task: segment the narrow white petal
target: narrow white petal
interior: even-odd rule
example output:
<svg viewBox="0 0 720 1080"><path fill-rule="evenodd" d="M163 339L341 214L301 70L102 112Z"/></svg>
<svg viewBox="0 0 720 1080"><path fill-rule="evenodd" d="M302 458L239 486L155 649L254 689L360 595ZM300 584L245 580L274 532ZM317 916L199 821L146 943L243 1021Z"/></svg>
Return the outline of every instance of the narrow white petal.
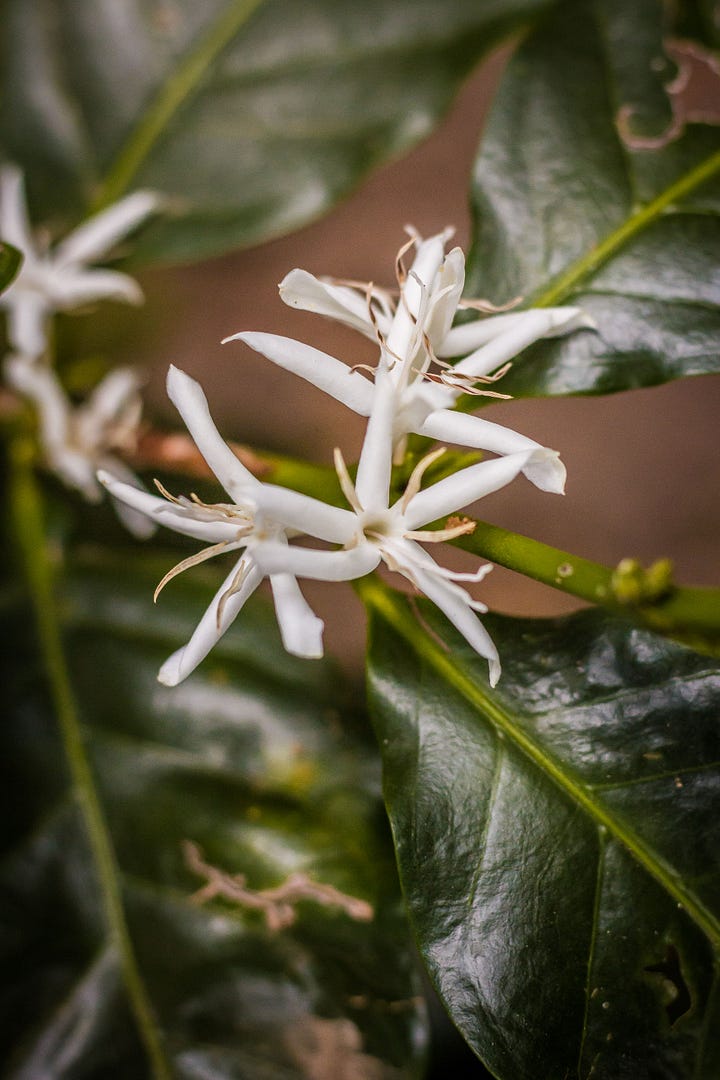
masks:
<svg viewBox="0 0 720 1080"><path fill-rule="evenodd" d="M416 249L416 254L411 267L411 272L408 277L403 288L404 299L412 315L417 317L420 307L421 293L420 282L427 289L431 288L443 261L445 244L448 233L442 232L419 242Z"/></svg>
<svg viewBox="0 0 720 1080"><path fill-rule="evenodd" d="M465 266L464 254L459 247L455 247L447 255L436 277L430 311L425 329L433 346L444 341L455 316L464 286Z"/></svg>
<svg viewBox="0 0 720 1080"><path fill-rule="evenodd" d="M502 333L515 329L524 322L528 314L527 310L480 318L451 328L436 346L436 355L442 358L447 357L464 356L489 342Z"/></svg>
<svg viewBox="0 0 720 1080"><path fill-rule="evenodd" d="M0 236L22 252L27 260L34 261L35 249L31 227L28 219L22 170L15 166L7 163L0 170Z"/></svg>
<svg viewBox="0 0 720 1080"><path fill-rule="evenodd" d="M58 266L65 267L71 264L92 263L105 256L118 241L126 236L159 207L159 196L149 191L138 191L122 199L89 219L69 234L55 249L55 260Z"/></svg>
<svg viewBox="0 0 720 1080"><path fill-rule="evenodd" d="M88 447L102 447L108 437L108 429L116 425L131 434L139 423L142 405L139 393L140 379L138 373L129 368L118 368L111 372L98 384L85 402L75 411L75 421L77 437L81 444Z"/></svg>
<svg viewBox="0 0 720 1080"><path fill-rule="evenodd" d="M374 340L377 335L369 314L365 298L353 289L321 280L304 270L296 268L290 271L279 285L280 297L287 305L331 318L359 331ZM386 321L382 313L378 313L378 320L381 326Z"/></svg>
<svg viewBox="0 0 720 1080"><path fill-rule="evenodd" d="M461 510L477 500L503 487L510 482L525 468L535 451L531 450L505 456L467 467L421 491L411 499L404 516L406 528L413 529Z"/></svg>
<svg viewBox="0 0 720 1080"><path fill-rule="evenodd" d="M46 460L49 468L62 479L66 485L79 491L89 503L99 503L102 498L102 491L95 478L95 463L89 456L66 445L44 447Z"/></svg>
<svg viewBox="0 0 720 1080"><path fill-rule="evenodd" d="M260 483L238 459L220 435L211 417L206 397L201 387L196 381L171 364L166 381L168 394L175 405L202 455L220 483L234 501L239 502L251 492L260 487Z"/></svg>
<svg viewBox="0 0 720 1080"><path fill-rule="evenodd" d="M289 573L298 577L327 581L347 581L361 577L375 569L380 560L380 554L374 546L368 543L363 543L352 549L336 551L322 551L286 545L276 541L265 541L253 546L253 556L262 570L267 574Z"/></svg>
<svg viewBox="0 0 720 1080"><path fill-rule="evenodd" d="M140 539L148 539L155 533L157 526L155 522L144 513L131 507L123 501L118 499L112 499L112 505L121 521L131 534ZM103 457L98 470L98 478L101 473L107 473L120 482L143 490L141 482L124 462L112 455L108 455Z"/></svg>
<svg viewBox="0 0 720 1080"><path fill-rule="evenodd" d="M218 608L226 591L232 587L241 559L233 568L214 597L188 643L170 656L162 666L158 675L158 681L167 686L175 686L187 677L207 655L229 627L249 597L259 585L264 575L252 564L239 591L226 599L222 609L222 617L218 627Z"/></svg>
<svg viewBox="0 0 720 1080"><path fill-rule="evenodd" d="M218 543L226 540L230 544L238 541L238 526L231 522L215 521L208 521L192 518L190 510L186 513L163 498L154 495L129 483L122 482L105 470L100 470L96 476L113 497L139 512L146 515L153 521L183 535L209 543Z"/></svg>
<svg viewBox="0 0 720 1080"><path fill-rule="evenodd" d="M368 416L371 412L374 385L364 376L333 357L315 348L292 339L272 334L256 332L243 332L224 339L224 343L237 340L241 340L279 366L300 376L362 416Z"/></svg>
<svg viewBox="0 0 720 1080"><path fill-rule="evenodd" d="M30 399L37 409L41 443L44 449L63 446L68 438L71 406L54 371L40 361L32 361L26 356L11 356L5 361L4 370L7 381L11 387Z"/></svg>
<svg viewBox="0 0 720 1080"><path fill-rule="evenodd" d="M414 574L417 585L421 590L444 614L477 653L489 661L489 684L494 687L498 682L501 672L501 667L497 650L489 634L470 606L471 597L457 586L428 571L415 568Z"/></svg>
<svg viewBox="0 0 720 1080"><path fill-rule="evenodd" d="M478 377L492 372L509 360L513 359L523 350L541 338L565 333L582 325L586 325L583 314L579 308L556 308L538 309L520 313L524 317L508 329L497 335L487 344L477 349L454 366L457 372Z"/></svg>
<svg viewBox="0 0 720 1080"><path fill-rule="evenodd" d="M557 452L542 447L537 442L501 425L470 415L450 410L436 410L416 429L418 434L425 435L441 442L451 442L463 446L487 450L492 453L504 455L533 450L537 451L529 460L523 471L527 478L542 490L552 493L563 493L566 477L566 470Z"/></svg>
<svg viewBox="0 0 720 1080"><path fill-rule="evenodd" d="M15 288L11 285L7 292L0 297L0 308L5 308L7 313L7 336L10 347L27 357L39 357L46 351L48 344L47 324L50 311L46 297L41 293L19 288Z"/></svg>
<svg viewBox="0 0 720 1080"><path fill-rule="evenodd" d="M289 654L309 658L320 658L323 654L323 642L322 637L324 625L323 621L315 615L301 592L296 580L291 574L272 574L270 580L278 623L285 649Z"/></svg>
<svg viewBox="0 0 720 1080"><path fill-rule="evenodd" d="M52 274L47 277L48 298L57 310L67 310L104 299L112 299L139 305L143 300L143 294L137 282L126 274L114 270L76 269L72 268L53 268Z"/></svg>
<svg viewBox="0 0 720 1080"><path fill-rule="evenodd" d="M290 489L264 483L256 492L254 496L258 510L279 524L297 532L330 542L344 544L350 540L357 528L357 519L355 514L348 510L330 505L311 497Z"/></svg>
<svg viewBox="0 0 720 1080"><path fill-rule="evenodd" d="M359 460L355 487L358 500L366 512L372 512L387 509L392 465L394 424L396 412L396 390L382 359L377 368L372 411L369 419Z"/></svg>

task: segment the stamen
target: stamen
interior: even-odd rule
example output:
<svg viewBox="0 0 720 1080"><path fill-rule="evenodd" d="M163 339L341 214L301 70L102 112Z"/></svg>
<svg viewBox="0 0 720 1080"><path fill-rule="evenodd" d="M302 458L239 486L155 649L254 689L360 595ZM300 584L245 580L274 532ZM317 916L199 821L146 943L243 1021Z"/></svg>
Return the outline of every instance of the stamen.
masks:
<svg viewBox="0 0 720 1080"><path fill-rule="evenodd" d="M366 371L371 374L374 380L376 372L376 368L375 366L363 363L360 363L353 365L348 368L348 374L357 371Z"/></svg>
<svg viewBox="0 0 720 1080"><path fill-rule="evenodd" d="M517 296L503 305L495 305L491 302L485 299L460 299L458 306L459 308L477 310L486 314L496 314L508 311L515 307L523 301L523 296Z"/></svg>
<svg viewBox="0 0 720 1080"><path fill-rule="evenodd" d="M221 553L228 547L229 541L225 540L204 549L200 552L188 557L180 562L165 575L159 583L155 590L153 598L154 602L157 602L158 597L163 588L175 577L184 571Z"/></svg>
<svg viewBox="0 0 720 1080"><path fill-rule="evenodd" d="M219 600L216 616L216 628L219 634L225 607L230 598L235 595L240 591L245 580L250 571L250 564L244 557L240 562L236 572L229 586L222 595Z"/></svg>
<svg viewBox="0 0 720 1080"><path fill-rule="evenodd" d="M420 491L422 478L427 469L441 456L446 452L446 447L440 447L424 456L416 465L413 470L407 483L405 491L400 501L400 510L404 514L412 498Z"/></svg>
<svg viewBox="0 0 720 1080"><path fill-rule="evenodd" d="M417 540L424 543L438 543L452 540L459 536L474 533L477 523L467 518L464 522L439 530L426 530L408 531L403 534L407 538Z"/></svg>
<svg viewBox="0 0 720 1080"><path fill-rule="evenodd" d="M156 477L153 482L156 487L162 496L174 504L182 506L181 499L171 494Z"/></svg>
<svg viewBox="0 0 720 1080"><path fill-rule="evenodd" d="M363 513L364 509L358 499L357 494L340 449L337 446L334 450L333 457L335 468L342 491L351 507L358 513Z"/></svg>
<svg viewBox="0 0 720 1080"><path fill-rule="evenodd" d="M418 233L413 233L407 242L400 247L396 256L395 265L395 274L401 293L407 279L407 272L402 261L403 256L415 245L418 238Z"/></svg>

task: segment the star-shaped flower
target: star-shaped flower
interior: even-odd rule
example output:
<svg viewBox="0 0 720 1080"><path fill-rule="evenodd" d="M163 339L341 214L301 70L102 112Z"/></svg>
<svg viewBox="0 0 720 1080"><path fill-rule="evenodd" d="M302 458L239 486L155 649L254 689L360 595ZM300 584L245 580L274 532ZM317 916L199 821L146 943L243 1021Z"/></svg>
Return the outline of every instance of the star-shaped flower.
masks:
<svg viewBox="0 0 720 1080"><path fill-rule="evenodd" d="M134 449L142 411L140 391L141 381L137 373L130 368L118 368L109 373L82 404L76 406L68 398L55 372L42 362L32 360L25 356L10 356L5 360L4 369L7 384L32 403L37 415L39 441L45 465L68 486L79 491L92 504L102 499L102 489L95 478L97 470L102 469L129 484L137 485L140 481L116 453ZM154 527L145 517L116 502L115 508L126 527L137 536L145 538L154 533Z"/></svg>
<svg viewBox="0 0 720 1080"><path fill-rule="evenodd" d="M399 298L371 285L326 281L296 268L280 284L280 294L287 304L333 318L378 341L390 359L390 378L394 387L393 436L396 462L402 459L407 435L413 433L503 455L535 450L524 472L542 491L563 492L566 471L555 451L540 447L537 442L498 424L454 410L453 406L464 392L501 396L487 389L521 351L540 338L559 335L592 323L577 307L537 309L497 315L452 327L454 316L461 307L488 308L481 301L461 301L464 279L464 255L458 246L444 256L444 247L449 235L447 231L422 241L415 233L398 257ZM275 363L305 378L361 415L370 416L376 391L373 382L358 370L317 349L280 335L243 331L224 340L242 340ZM404 271L401 255L412 245L417 252L410 272ZM463 357L451 367L447 357ZM439 374L429 371L433 363L440 365Z"/></svg>
<svg viewBox="0 0 720 1080"><path fill-rule="evenodd" d="M206 504L195 498L175 498L163 490L163 498L142 491L101 472L98 477L114 497L156 523L211 545L181 562L162 579L155 596L177 573L216 555L237 551L241 553L198 625L189 642L169 657L160 670L159 681L169 686L177 685L195 669L231 624L266 573L259 565L259 555L268 543L275 549L288 550L288 540L302 532L333 543L344 543L350 536L352 523L347 512L291 490L260 482L246 469L223 440L211 418L204 393L197 382L173 366L168 372L168 391L205 460L229 496L230 503ZM280 629L286 651L304 657L319 657L323 655L322 636L323 624L307 604L293 575L282 567L268 573ZM372 560L365 551L356 553L354 568L361 574Z"/></svg>
<svg viewBox="0 0 720 1080"><path fill-rule="evenodd" d="M16 166L7 165L0 168L0 237L20 250L25 258L18 275L0 298L0 307L7 311L7 334L11 348L25 356L40 357L47 347L47 321L55 312L68 310L102 299L114 299L134 303L142 302L142 294L136 282L126 274L111 270L92 268L92 264L105 257L118 241L129 233L158 207L158 195L143 190L130 195L82 223L53 249L49 250L34 238L28 219L22 173Z"/></svg>
<svg viewBox="0 0 720 1080"><path fill-rule="evenodd" d="M259 568L269 574L283 569L297 576L325 580L350 580L365 575L382 561L392 570L398 572L435 603L478 653L489 660L491 686L496 684L501 670L496 647L474 612L488 609L469 595L457 581L480 581L492 567L484 566L472 574L456 573L438 565L420 545L445 541L475 530L474 522L453 516L475 501L503 487L532 465L533 456L544 451L532 448L473 465L420 490L423 473L443 450L436 450L421 461L415 469L401 498L390 504L395 386L384 356L377 368L372 409L358 466L356 481L353 485L338 450L336 464L342 487L353 509L346 512L349 536L342 551L324 551L266 543L257 556ZM445 527L434 531L422 527L453 514Z"/></svg>

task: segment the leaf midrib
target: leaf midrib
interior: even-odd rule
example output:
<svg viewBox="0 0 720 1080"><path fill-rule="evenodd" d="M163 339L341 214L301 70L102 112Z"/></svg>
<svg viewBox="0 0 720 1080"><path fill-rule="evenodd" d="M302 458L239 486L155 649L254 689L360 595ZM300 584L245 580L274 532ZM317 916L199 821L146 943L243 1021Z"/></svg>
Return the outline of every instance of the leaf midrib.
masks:
<svg viewBox="0 0 720 1080"><path fill-rule="evenodd" d="M93 201L90 212L97 212L116 200L125 192L155 144L164 133L171 119L199 85L210 65L265 0L234 0L204 35L195 49L190 51L179 65L171 72L110 166Z"/></svg>
<svg viewBox="0 0 720 1080"><path fill-rule="evenodd" d="M672 869L617 817L595 801L586 787L567 774L551 756L532 741L501 707L468 678L405 611L399 607L391 592L378 581L363 581L359 588L362 599L404 637L419 657L430 665L459 694L514 745L537 768L583 809L599 828L603 828L629 852L672 898L682 905L696 924L708 937L716 949L720 946L720 920L674 876Z"/></svg>
<svg viewBox="0 0 720 1080"><path fill-rule="evenodd" d="M718 150L666 188L654 199L629 217L626 221L560 274L532 300L532 306L548 307L560 304L575 291L585 278L589 277L648 226L658 219L677 202L688 195L720 171L720 150Z"/></svg>

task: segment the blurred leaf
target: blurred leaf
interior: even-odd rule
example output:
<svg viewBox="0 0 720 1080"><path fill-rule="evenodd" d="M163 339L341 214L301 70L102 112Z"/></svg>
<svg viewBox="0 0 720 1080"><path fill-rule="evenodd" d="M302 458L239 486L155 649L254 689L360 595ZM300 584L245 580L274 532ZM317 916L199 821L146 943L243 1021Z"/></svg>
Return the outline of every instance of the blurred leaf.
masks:
<svg viewBox="0 0 720 1080"><path fill-rule="evenodd" d="M128 575L128 556L87 558L73 569L63 601L64 638L84 740L119 870L120 894L141 979L161 1030L173 1077L317 1078L328 1059L351 1075L391 1078L416 1075L424 1045L424 1020L382 807L377 762L344 683L330 664L301 662L285 655L266 606L253 604L199 672L174 691L161 687L154 679L161 660L187 638L211 590L196 577L165 593L155 612L150 608L151 568ZM116 950L108 943L101 891L80 811L88 791L69 791L64 754L22 598L6 591L2 606L6 708L2 729L8 805L3 820L1 947L6 978L0 1024L9 1078L158 1076L147 1066L125 998ZM252 890L278 886L297 870L375 906L373 922L356 921L339 909L301 901L292 927L269 931L262 914L221 900L193 904L190 895L204 883L184 863L182 845L187 838L200 845L207 860L225 872L245 874Z"/></svg>
<svg viewBox="0 0 720 1080"><path fill-rule="evenodd" d="M534 346L503 380L502 391L521 396L612 392L720 370L720 107L720 75L709 68L705 97L708 108L715 102L714 124L684 123L679 96L668 89L678 69L667 53L669 28L662 23L668 6L657 0L570 1L556 9L514 55L498 94L475 169L473 190L477 242L466 292L500 302L521 294L528 303L581 305L597 322L598 332L585 331Z"/></svg>
<svg viewBox="0 0 720 1080"><path fill-rule="evenodd" d="M502 37L549 6L552 0L386 0L370 0L360 5L350 0L227 0L100 3L95 0L60 0L51 10L39 0L6 0L2 45L5 53L0 136L6 155L25 166L35 219L82 217L89 205L103 205L131 189L147 186L170 196L169 216L147 228L138 254L146 260L189 260L281 234L325 212L372 168L428 135L470 67Z"/></svg>
<svg viewBox="0 0 720 1080"><path fill-rule="evenodd" d="M720 1074L720 1000L717 963L720 944L720 677L717 662L590 610L558 621L486 618L505 668L497 690L487 687L487 668L430 605L421 604L422 627L405 599L375 585L363 591L371 612L370 700L384 761L384 784L403 884L421 950L451 1016L479 1055L501 1080L712 1080Z"/></svg>
<svg viewBox="0 0 720 1080"><path fill-rule="evenodd" d="M18 272L22 261L22 255L16 248L0 240L0 292L2 292L12 281Z"/></svg>

